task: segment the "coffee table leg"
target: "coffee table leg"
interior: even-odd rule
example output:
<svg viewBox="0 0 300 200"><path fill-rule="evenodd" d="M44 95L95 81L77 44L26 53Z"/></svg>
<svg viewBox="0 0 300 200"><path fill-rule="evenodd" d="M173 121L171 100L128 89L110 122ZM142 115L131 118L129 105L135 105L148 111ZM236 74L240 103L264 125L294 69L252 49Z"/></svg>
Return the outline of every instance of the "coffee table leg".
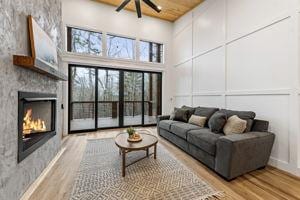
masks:
<svg viewBox="0 0 300 200"><path fill-rule="evenodd" d="M154 159L156 159L157 149L157 145L155 143L154 148Z"/></svg>
<svg viewBox="0 0 300 200"><path fill-rule="evenodd" d="M149 148L147 148L146 151L146 156L149 157Z"/></svg>
<svg viewBox="0 0 300 200"><path fill-rule="evenodd" d="M122 150L122 177L125 177L125 173L126 161L126 154L125 150Z"/></svg>

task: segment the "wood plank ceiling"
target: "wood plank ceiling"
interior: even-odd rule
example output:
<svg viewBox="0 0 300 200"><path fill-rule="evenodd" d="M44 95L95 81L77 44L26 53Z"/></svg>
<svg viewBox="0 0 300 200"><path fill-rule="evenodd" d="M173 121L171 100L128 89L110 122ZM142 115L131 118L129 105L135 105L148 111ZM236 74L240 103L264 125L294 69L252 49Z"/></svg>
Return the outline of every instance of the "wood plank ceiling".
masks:
<svg viewBox="0 0 300 200"><path fill-rule="evenodd" d="M143 2L141 1L142 13L149 16L154 17L173 22L186 13L204 1L205 0L153 0L151 1L157 5L162 7L162 11L159 13L157 13ZM92 0L94 1L111 5L116 7L116 8L124 1L122 0ZM125 9L127 10L136 12L134 1L135 0L131 0L131 2L127 5Z"/></svg>

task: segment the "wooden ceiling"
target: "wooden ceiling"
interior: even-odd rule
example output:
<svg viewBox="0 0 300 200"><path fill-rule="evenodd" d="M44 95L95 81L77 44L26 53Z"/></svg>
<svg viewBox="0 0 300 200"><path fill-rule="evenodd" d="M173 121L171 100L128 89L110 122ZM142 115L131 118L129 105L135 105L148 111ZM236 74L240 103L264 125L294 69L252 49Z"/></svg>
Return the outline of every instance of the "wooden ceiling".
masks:
<svg viewBox="0 0 300 200"><path fill-rule="evenodd" d="M153 0L151 1L157 5L162 7L162 11L159 13L156 12L148 6L141 0L142 13L149 16L154 17L173 22L186 13L204 1L205 0ZM124 1L122 0L92 0L94 1L111 5L116 7L116 8ZM127 5L125 9L128 10L136 12L134 1L135 0L131 0L131 2Z"/></svg>

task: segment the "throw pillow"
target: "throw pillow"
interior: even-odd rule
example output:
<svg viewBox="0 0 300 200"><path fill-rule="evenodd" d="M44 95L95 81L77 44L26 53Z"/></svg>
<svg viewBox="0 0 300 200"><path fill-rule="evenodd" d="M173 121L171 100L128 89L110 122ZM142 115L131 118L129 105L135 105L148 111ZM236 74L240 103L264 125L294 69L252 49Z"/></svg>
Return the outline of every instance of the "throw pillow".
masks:
<svg viewBox="0 0 300 200"><path fill-rule="evenodd" d="M189 117L187 118L189 118L194 114L195 110L195 108L189 106L185 106L185 105L180 108L185 109L189 111Z"/></svg>
<svg viewBox="0 0 300 200"><path fill-rule="evenodd" d="M188 122L189 112L188 110L180 108L175 108L174 111L174 118L173 120L185 122Z"/></svg>
<svg viewBox="0 0 300 200"><path fill-rule="evenodd" d="M227 117L226 118L226 114L223 113L218 111L219 112L214 113L211 117L208 122L208 127L209 127L211 132L218 133L222 133L223 128L226 123Z"/></svg>
<svg viewBox="0 0 300 200"><path fill-rule="evenodd" d="M175 110L179 108L174 108L174 109L170 115L170 120L174 120L175 116Z"/></svg>
<svg viewBox="0 0 300 200"><path fill-rule="evenodd" d="M255 112L249 111L241 111L231 110L221 109L220 112L222 112L226 114L227 116L227 118L229 118L234 115L236 115L240 118L247 121L247 126L244 132L250 132L252 129L254 119L256 115Z"/></svg>
<svg viewBox="0 0 300 200"><path fill-rule="evenodd" d="M201 127L204 127L205 123L207 118L205 117L200 116L192 115L189 119L188 123Z"/></svg>
<svg viewBox="0 0 300 200"><path fill-rule="evenodd" d="M208 127L208 121L213 114L220 109L216 108L204 107L197 107L195 110L194 115L201 116L203 116L207 118L207 122L206 122L205 126Z"/></svg>
<svg viewBox="0 0 300 200"><path fill-rule="evenodd" d="M245 120L240 119L237 115L234 115L229 118L228 119L223 129L225 135L238 134L242 134L245 130L247 125L247 121Z"/></svg>

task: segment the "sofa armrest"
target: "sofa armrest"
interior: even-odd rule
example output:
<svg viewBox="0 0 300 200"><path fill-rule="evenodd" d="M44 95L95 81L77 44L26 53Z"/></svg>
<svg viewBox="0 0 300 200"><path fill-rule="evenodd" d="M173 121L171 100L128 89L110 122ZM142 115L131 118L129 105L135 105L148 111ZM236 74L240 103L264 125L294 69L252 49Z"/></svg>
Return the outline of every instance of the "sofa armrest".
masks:
<svg viewBox="0 0 300 200"><path fill-rule="evenodd" d="M159 125L160 121L165 120L169 120L170 119L170 115L159 115L161 116L157 116L157 132L159 136L160 134L160 130Z"/></svg>
<svg viewBox="0 0 300 200"><path fill-rule="evenodd" d="M228 180L230 180L245 173L258 169L267 165L271 152L275 137L274 133L266 132L248 132L248 133L223 136L219 138L216 144L215 171L217 172Z"/></svg>
<svg viewBox="0 0 300 200"><path fill-rule="evenodd" d="M255 119L253 122L252 129L253 132L267 132L269 127L269 123L268 121Z"/></svg>
<svg viewBox="0 0 300 200"><path fill-rule="evenodd" d="M161 116L157 116L157 125L160 121L165 120L169 120L170 119L170 115L159 115Z"/></svg>

